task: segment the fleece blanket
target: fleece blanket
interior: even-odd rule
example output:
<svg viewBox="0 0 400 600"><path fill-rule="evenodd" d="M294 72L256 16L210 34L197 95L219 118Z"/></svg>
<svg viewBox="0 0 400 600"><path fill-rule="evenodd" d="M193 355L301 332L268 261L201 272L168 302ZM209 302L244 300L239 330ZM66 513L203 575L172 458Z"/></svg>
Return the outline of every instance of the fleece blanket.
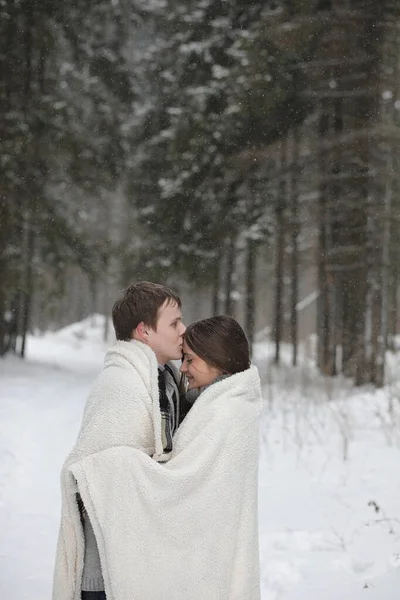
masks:
<svg viewBox="0 0 400 600"><path fill-rule="evenodd" d="M53 587L53 600L80 600L80 593L84 555L84 539L77 499L78 488L75 478L69 469L71 464L109 448L122 446L138 449L141 454L161 460L163 455L159 401L157 362L154 352L144 344L135 341L129 342L118 341L106 354L103 368L93 387L85 408L81 428L74 448L64 464L61 474L61 521L57 546ZM105 481L99 485L106 485Z"/></svg>
<svg viewBox="0 0 400 600"><path fill-rule="evenodd" d="M108 600L260 600L259 572L257 500L260 395L260 384L257 369L252 367L246 371L236 374L212 385L201 394L174 437L174 448L167 462L159 463L146 453L125 443L86 454L68 466L81 495L96 535Z"/></svg>

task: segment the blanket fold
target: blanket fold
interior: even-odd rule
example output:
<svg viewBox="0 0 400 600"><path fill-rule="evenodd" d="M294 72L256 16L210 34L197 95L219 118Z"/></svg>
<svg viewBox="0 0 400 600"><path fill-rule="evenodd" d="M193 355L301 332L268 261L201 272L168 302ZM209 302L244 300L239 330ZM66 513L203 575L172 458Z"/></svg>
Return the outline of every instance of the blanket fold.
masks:
<svg viewBox="0 0 400 600"><path fill-rule="evenodd" d="M164 459L161 436L161 417L159 403L157 361L154 352L144 344L134 341L129 342L117 341L106 354L103 368L95 382L91 393L86 404L81 426L77 440L61 471L61 519L56 554L53 584L53 600L80 600L84 553L84 535L77 500L78 487L75 479L68 466L95 453L109 448L124 445L134 448L139 448L142 452L160 460Z"/></svg>

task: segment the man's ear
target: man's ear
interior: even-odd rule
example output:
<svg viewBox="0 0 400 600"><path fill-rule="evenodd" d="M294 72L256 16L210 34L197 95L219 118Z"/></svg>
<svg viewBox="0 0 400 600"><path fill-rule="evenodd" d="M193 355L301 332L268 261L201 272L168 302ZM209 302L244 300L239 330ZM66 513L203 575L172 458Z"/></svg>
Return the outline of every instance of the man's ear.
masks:
<svg viewBox="0 0 400 600"><path fill-rule="evenodd" d="M134 331L134 338L144 343L148 343L148 338L149 330L148 326L145 325L144 322L140 322Z"/></svg>

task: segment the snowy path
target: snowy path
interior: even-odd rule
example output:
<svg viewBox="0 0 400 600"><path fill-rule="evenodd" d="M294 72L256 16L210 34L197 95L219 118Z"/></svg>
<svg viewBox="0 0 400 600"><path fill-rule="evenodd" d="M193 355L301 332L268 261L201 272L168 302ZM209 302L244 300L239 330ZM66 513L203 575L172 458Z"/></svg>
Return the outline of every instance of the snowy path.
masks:
<svg viewBox="0 0 400 600"><path fill-rule="evenodd" d="M44 342L35 340L31 347L31 354L35 353L37 362L24 365L18 360L0 361L0 541L0 597L9 600L43 600L51 597L51 576L53 568L54 550L59 520L59 476L60 468L77 435L84 402L92 381L102 362L102 353L93 354L89 357L71 354L71 349L58 345L53 348ZM40 360L48 361L51 366L40 364Z"/></svg>
<svg viewBox="0 0 400 600"><path fill-rule="evenodd" d="M274 389L274 406L264 414L260 469L260 545L263 600L349 600L397 600L400 596L400 451L396 445L389 446L389 430L381 432L376 414L386 402L378 395L362 393L341 403L299 406L308 398L294 385L292 390ZM23 363L15 358L0 362L0 597L9 600L44 600L50 598L54 553L60 512L59 483L60 467L77 434L85 400L93 380L102 363L104 349L90 339L81 340L65 335L30 340L28 361ZM346 462L342 460L345 436L349 437ZM362 587L372 579L370 587Z"/></svg>

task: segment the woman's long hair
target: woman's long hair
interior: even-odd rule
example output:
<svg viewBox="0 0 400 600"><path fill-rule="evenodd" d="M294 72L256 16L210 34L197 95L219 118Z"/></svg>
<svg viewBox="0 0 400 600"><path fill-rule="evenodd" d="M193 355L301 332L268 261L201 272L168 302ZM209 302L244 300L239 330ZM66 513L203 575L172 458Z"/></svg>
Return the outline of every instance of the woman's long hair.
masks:
<svg viewBox="0 0 400 600"><path fill-rule="evenodd" d="M191 350L201 358L208 364L218 369L223 373L231 375L245 370L250 367L250 356L249 343L243 330L237 321L231 317L221 315L197 321L188 326L184 335L184 340Z"/></svg>

